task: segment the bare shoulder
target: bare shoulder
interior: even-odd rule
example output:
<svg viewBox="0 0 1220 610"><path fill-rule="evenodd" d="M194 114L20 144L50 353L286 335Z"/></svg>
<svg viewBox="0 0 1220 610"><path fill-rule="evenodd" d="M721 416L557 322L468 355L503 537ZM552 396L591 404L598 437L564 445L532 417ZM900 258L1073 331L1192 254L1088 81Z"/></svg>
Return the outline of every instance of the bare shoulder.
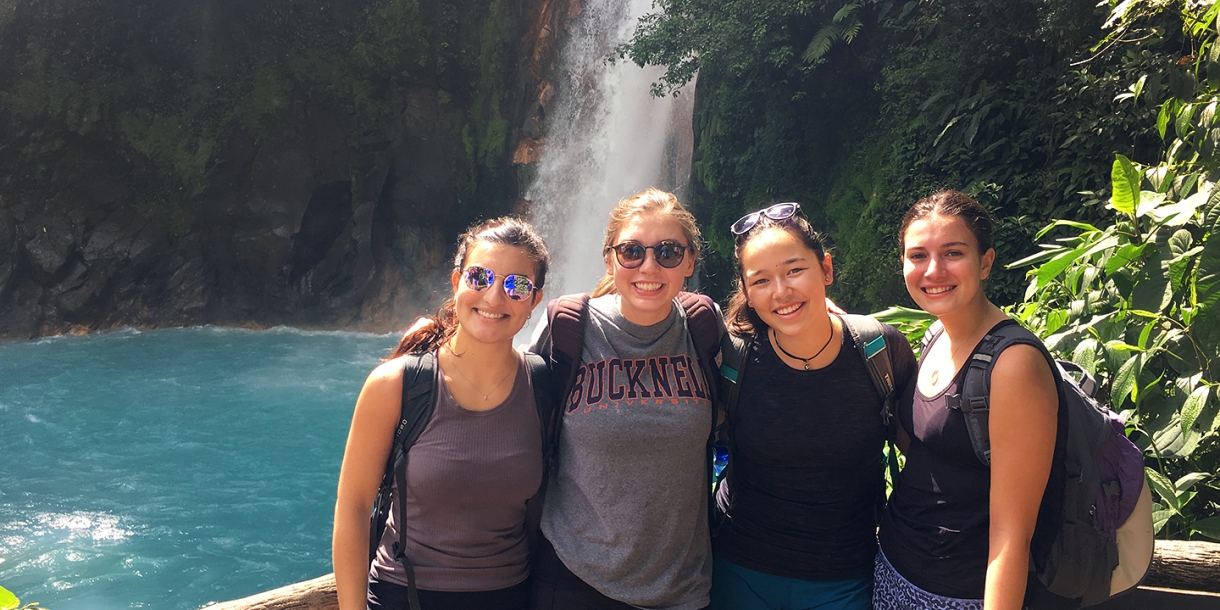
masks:
<svg viewBox="0 0 1220 610"><path fill-rule="evenodd" d="M1048 362L1041 350L1034 346L1026 344L1016 344L1005 349L997 358L992 368L992 375L993 381L1004 381L1008 380L1029 382L1038 381L1044 382L1048 385L1053 385L1053 376Z"/></svg>
<svg viewBox="0 0 1220 610"><path fill-rule="evenodd" d="M382 363L375 368L368 376L361 391L361 398L368 401L384 402L390 404L397 404L401 397L405 356L401 356Z"/></svg>
<svg viewBox="0 0 1220 610"><path fill-rule="evenodd" d="M401 383L403 372L406 362L407 356L403 355L384 362L377 366L369 375L366 384L375 383L384 383L388 382Z"/></svg>

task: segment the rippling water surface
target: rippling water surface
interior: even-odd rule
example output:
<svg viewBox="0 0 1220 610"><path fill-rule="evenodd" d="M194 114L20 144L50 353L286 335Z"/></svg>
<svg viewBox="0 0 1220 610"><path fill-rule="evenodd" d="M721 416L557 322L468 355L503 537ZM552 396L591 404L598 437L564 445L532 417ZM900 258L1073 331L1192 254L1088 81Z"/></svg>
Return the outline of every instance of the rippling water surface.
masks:
<svg viewBox="0 0 1220 610"><path fill-rule="evenodd" d="M130 331L0 344L0 585L54 610L104 610L122 608L187 609L247 595L330 572L329 541L336 479L351 410L363 379L395 341L395 337L341 332L307 332L281 328L260 332L205 327L142 332Z"/></svg>

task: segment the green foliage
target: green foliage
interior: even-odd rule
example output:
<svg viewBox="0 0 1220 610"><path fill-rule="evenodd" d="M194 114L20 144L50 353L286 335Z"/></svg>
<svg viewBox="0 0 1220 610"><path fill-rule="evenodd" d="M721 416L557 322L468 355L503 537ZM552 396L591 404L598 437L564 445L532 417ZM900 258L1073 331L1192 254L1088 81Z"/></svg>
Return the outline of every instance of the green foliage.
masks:
<svg viewBox="0 0 1220 610"><path fill-rule="evenodd" d="M1101 378L1111 406L1125 414L1131 434L1153 459L1147 478L1158 497L1153 522L1162 537L1204 536L1220 541L1220 440L1216 390L1220 382L1220 246L1213 233L1220 219L1220 191L1212 180L1218 165L1215 110L1220 87L1220 66L1216 65L1218 3L1169 4L1129 0L1114 6L1108 24L1115 28L1098 46L1115 44L1125 38L1158 36L1158 18L1172 7L1197 54L1183 57L1168 71L1153 69L1139 76L1119 98L1138 102L1151 83L1169 78L1168 96L1160 102L1156 120L1158 136L1166 140L1162 162L1144 167L1119 154L1112 163L1110 207L1118 215L1114 224L1101 229L1084 223L1059 221L1047 227L1039 236L1061 227L1075 231L1015 265L1038 264L1031 273L1026 302L1016 310L1022 320L1045 336L1048 346L1082 363Z"/></svg>
<svg viewBox="0 0 1220 610"><path fill-rule="evenodd" d="M976 197L1000 219L997 246L1000 261L1027 256L1036 230L1052 218L1070 216L1093 222L1105 216L1108 160L1116 151L1149 163L1162 146L1152 119L1169 91L1169 77L1149 78L1138 100L1115 97L1151 67L1169 72L1184 40L1178 15L1157 15L1158 36L1095 50L1106 15L1089 2L1048 0L808 1L787 3L703 0L659 1L656 12L642 20L633 43L623 50L637 62L666 65L668 72L655 88L667 92L699 69L696 138L695 206L714 245L708 264L713 295L727 291L732 251L713 242L738 215L776 200L796 199L836 244L837 299L851 310L876 310L895 302L908 303L900 278L895 236L902 215L912 202L943 186L956 186ZM1021 273L999 270L987 289L998 303L1017 303L1024 289Z"/></svg>
<svg viewBox="0 0 1220 610"><path fill-rule="evenodd" d="M1114 29L1095 48L1166 36L1164 16L1171 11L1196 53L1169 64L1142 63L1147 72L1129 75L1132 83L1114 99L1156 108L1157 135L1165 141L1160 163L1141 165L1119 153L1111 164L1108 207L1115 214L1108 225L1058 219L1044 228L1037 237L1056 236L1039 251L1009 266L1033 266L1024 301L1010 312L1039 335L1059 357L1074 360L1100 380L1100 397L1126 418L1128 434L1149 456L1148 481L1155 494L1154 527L1162 538L1186 538L1198 535L1220 541L1220 406L1216 394L1220 379L1220 243L1213 235L1220 219L1220 191L1214 180L1220 164L1215 141L1217 96L1220 92L1220 69L1214 59L1220 3L1176 3L1129 0L1114 4L1107 25ZM1168 83L1162 98L1149 100L1149 90L1160 90L1162 81ZM1144 57L1138 47L1127 56Z"/></svg>
<svg viewBox="0 0 1220 610"><path fill-rule="evenodd" d="M1117 214L1114 223L1102 228L1075 221L1054 221L1039 234L1069 233L1041 246L1042 251L1012 265L1032 266L1026 300L1011 313L1045 339L1046 346L1060 357L1078 362L1101 382L1100 398L1125 417L1130 435L1153 459L1148 478L1159 499L1156 509L1156 528L1163 537L1183 537L1197 532L1209 537L1217 533L1205 520L1220 513L1220 483L1213 474L1220 469L1220 427L1216 389L1220 382L1220 344L1213 339L1220 331L1220 304L1199 299L1213 285L1220 242L1213 238L1212 229L1220 218L1220 190L1200 175L1166 177L1165 166L1141 168L1119 154L1113 164L1110 208Z"/></svg>
<svg viewBox="0 0 1220 610"><path fill-rule="evenodd" d="M48 610L35 602L21 605L20 600L10 591L3 587L0 587L0 610Z"/></svg>
<svg viewBox="0 0 1220 610"><path fill-rule="evenodd" d="M0 50L9 61L0 68L0 134L0 155L28 185L56 183L73 188L98 173L115 174L136 190L140 206L145 212L166 214L187 227L196 211L191 204L212 189L229 188L235 163L249 163L249 146L300 138L310 115L334 117L352 149L383 147L405 136L404 111L409 90L428 90L442 100L436 121L459 143L468 132L469 146L455 162L470 174L456 188L467 193L461 200L508 200L515 186L505 156L516 64L504 58L515 51L516 14L500 0L420 2L416 0L392 0L232 4L213 1L172 4L135 0L48 3L30 0L0 0Z"/></svg>

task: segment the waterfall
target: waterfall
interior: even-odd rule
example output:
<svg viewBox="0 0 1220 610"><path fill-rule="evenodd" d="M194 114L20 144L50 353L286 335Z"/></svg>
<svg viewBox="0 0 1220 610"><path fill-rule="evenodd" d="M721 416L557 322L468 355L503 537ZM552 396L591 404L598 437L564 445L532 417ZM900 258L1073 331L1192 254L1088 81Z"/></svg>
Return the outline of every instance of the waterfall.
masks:
<svg viewBox="0 0 1220 610"><path fill-rule="evenodd" d="M619 199L652 186L674 192L682 199L691 165L693 84L684 88L681 95L654 99L649 88L664 71L656 67L640 68L629 61L606 62L615 46L630 39L638 18L652 9L652 0L585 0L581 14L569 23L554 77L556 96L547 114L543 145L535 179L525 193L532 205L532 219L542 232L552 253L552 270L548 276L546 291L550 297L591 290L604 273L601 251L609 211Z"/></svg>

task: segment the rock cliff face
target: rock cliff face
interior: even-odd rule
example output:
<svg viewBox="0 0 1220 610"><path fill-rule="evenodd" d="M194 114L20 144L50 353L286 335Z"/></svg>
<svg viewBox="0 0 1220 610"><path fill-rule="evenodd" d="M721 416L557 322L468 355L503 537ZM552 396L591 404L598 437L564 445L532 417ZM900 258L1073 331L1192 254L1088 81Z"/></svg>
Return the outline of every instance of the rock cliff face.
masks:
<svg viewBox="0 0 1220 610"><path fill-rule="evenodd" d="M454 237L469 222L519 209L521 190L541 134L556 38L573 6L570 0L422 2L403 0L345 4L356 16L335 17L319 2L316 14L284 15L217 0L178 12L156 4L125 2L156 14L122 22L104 2L87 2L55 13L31 0L0 16L0 53L19 60L0 72L0 185L0 337L16 338L127 325L155 327L212 323L391 330L439 303L447 291ZM100 23L89 40L67 39L81 20ZM166 50L166 40L184 32L196 36ZM319 38L296 43L315 28ZM62 56L44 52L63 45Z"/></svg>

